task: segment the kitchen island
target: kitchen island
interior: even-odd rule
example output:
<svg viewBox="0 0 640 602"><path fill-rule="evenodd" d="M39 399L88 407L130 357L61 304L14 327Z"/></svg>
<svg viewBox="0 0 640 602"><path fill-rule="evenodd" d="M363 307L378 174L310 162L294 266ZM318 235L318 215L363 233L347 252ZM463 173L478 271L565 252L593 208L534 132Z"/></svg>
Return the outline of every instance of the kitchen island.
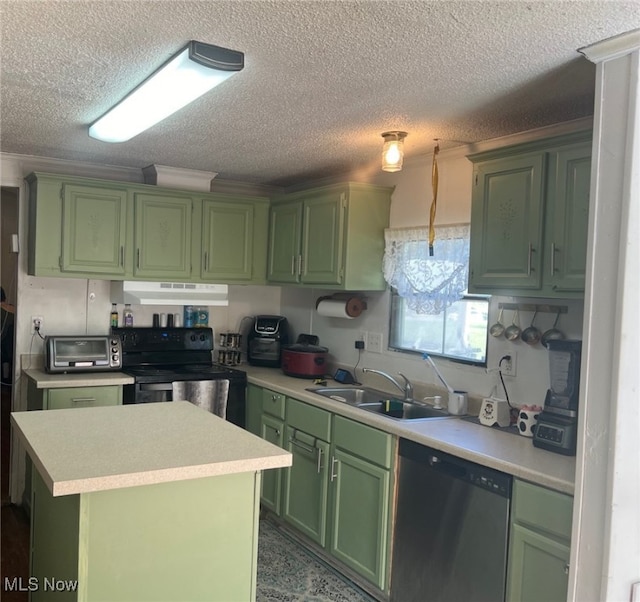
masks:
<svg viewBox="0 0 640 602"><path fill-rule="evenodd" d="M32 501L31 561L30 600L146 601L203 600L225 602L253 600L255 596L259 502L261 471L291 465L291 454L187 402L178 402L12 413L12 423L35 466Z"/></svg>

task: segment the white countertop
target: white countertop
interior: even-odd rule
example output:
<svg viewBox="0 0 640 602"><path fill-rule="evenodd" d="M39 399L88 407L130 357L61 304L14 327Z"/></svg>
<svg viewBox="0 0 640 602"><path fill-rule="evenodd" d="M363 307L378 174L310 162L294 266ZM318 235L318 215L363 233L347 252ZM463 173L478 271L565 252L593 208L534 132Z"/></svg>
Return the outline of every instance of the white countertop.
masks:
<svg viewBox="0 0 640 602"><path fill-rule="evenodd" d="M170 403L151 403L76 409L17 412L11 414L12 423L34 464L53 496L58 496L254 471L290 466L293 460L290 453L186 401Z"/></svg>
<svg viewBox="0 0 640 602"><path fill-rule="evenodd" d="M117 371L111 372L98 372L66 373L50 374L41 369L31 368L23 371L35 384L38 389L97 386L134 384L134 378L122 372Z"/></svg>
<svg viewBox="0 0 640 602"><path fill-rule="evenodd" d="M241 369L246 371L249 383L268 388L380 429L387 432L501 471L523 479L573 496L575 472L575 457L569 457L534 447L531 438L504 432L457 418L415 421L399 421L369 412L339 401L336 401L305 390L314 386L313 379L303 379L286 376L278 369L243 365ZM345 386L329 379L328 386Z"/></svg>

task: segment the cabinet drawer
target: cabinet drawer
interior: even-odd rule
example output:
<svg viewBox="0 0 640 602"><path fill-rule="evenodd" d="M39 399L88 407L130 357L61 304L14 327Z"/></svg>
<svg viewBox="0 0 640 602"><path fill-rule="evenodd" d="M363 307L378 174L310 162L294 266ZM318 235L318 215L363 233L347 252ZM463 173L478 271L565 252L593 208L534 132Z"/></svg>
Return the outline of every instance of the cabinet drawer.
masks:
<svg viewBox="0 0 640 602"><path fill-rule="evenodd" d="M262 409L263 413L269 414L284 420L285 416L285 395L267 389L263 389L262 396Z"/></svg>
<svg viewBox="0 0 640 602"><path fill-rule="evenodd" d="M300 430L305 432L326 442L330 441L330 434L331 414L324 410L296 400L288 397L287 404L287 424L293 429Z"/></svg>
<svg viewBox="0 0 640 602"><path fill-rule="evenodd" d="M523 524L527 524L561 538L569 540L571 536L573 497L519 480L514 481L512 508L514 521Z"/></svg>
<svg viewBox="0 0 640 602"><path fill-rule="evenodd" d="M391 468L392 462L393 436L363 424L335 415L333 429L333 441L336 446L361 457L382 467Z"/></svg>
<svg viewBox="0 0 640 602"><path fill-rule="evenodd" d="M86 387L51 389L48 390L47 403L47 409L65 409L89 407L106 406L118 405L122 403L122 388L116 384L112 386Z"/></svg>

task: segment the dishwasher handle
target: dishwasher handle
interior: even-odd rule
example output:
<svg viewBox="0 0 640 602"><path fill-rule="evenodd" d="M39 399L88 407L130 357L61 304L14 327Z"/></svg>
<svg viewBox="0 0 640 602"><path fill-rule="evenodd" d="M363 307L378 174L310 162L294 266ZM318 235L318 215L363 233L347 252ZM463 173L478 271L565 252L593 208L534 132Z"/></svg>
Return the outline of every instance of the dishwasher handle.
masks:
<svg viewBox="0 0 640 602"><path fill-rule="evenodd" d="M437 471L459 479L465 479L468 475L467 471L464 466L451 462L446 459L436 455L430 455L428 458L428 463L433 469Z"/></svg>

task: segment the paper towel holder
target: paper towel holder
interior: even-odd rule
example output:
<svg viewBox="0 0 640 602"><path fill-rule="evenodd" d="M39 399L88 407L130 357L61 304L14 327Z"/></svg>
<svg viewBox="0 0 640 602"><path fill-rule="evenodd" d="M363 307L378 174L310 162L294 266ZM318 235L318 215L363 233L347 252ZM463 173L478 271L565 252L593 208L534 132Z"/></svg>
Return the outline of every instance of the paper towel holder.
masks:
<svg viewBox="0 0 640 602"><path fill-rule="evenodd" d="M347 293L336 293L331 295L319 297L316 301L316 311L322 301L330 300L335 301L340 301L345 303L345 309L348 315L354 318L359 316L363 311L367 309L367 304L365 299L361 296Z"/></svg>

